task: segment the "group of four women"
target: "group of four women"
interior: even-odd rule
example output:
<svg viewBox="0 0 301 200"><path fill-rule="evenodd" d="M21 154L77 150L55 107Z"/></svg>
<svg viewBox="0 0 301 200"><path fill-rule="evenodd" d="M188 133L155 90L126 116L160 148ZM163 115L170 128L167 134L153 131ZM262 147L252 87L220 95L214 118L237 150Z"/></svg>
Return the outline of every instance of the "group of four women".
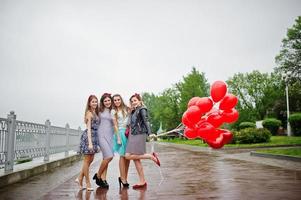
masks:
<svg viewBox="0 0 301 200"><path fill-rule="evenodd" d="M109 162L114 158L114 152L117 152L120 156L119 164L120 176L118 179L119 186L128 187L127 177L129 168L130 160L133 160L139 176L139 182L132 187L135 189L147 186L145 179L141 159L151 159L160 167L160 162L156 153L146 154L146 138L151 132L146 108L143 104L140 94L135 94L130 97L130 107L126 106L121 96L118 94L111 96L111 94L105 93L101 96L99 103L97 97L94 95L90 95L87 102L84 120L87 128L82 134L80 141L80 153L84 154L83 165L80 173L76 181L81 189L83 189L83 179L85 178L87 190L92 190L89 174L89 167L94 158L94 154L100 151L102 152L103 158L98 171L93 177L97 185L103 188L109 188L109 185L106 180Z"/></svg>

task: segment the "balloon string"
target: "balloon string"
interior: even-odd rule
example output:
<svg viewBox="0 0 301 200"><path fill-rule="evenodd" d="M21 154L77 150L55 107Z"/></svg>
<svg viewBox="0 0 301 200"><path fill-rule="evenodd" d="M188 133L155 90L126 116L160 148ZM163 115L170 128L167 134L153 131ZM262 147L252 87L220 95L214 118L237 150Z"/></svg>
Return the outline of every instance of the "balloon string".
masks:
<svg viewBox="0 0 301 200"><path fill-rule="evenodd" d="M157 185L160 186L164 180L164 177L162 171L160 167L158 167L159 169L161 180L159 184Z"/></svg>
<svg viewBox="0 0 301 200"><path fill-rule="evenodd" d="M154 143L152 139L151 144L151 152L154 152Z"/></svg>
<svg viewBox="0 0 301 200"><path fill-rule="evenodd" d="M164 180L164 177L162 172L161 167L158 166L157 168L158 168L161 179L158 185L159 187L161 185ZM151 152L154 152L155 148L154 147L155 145L153 140L151 140Z"/></svg>

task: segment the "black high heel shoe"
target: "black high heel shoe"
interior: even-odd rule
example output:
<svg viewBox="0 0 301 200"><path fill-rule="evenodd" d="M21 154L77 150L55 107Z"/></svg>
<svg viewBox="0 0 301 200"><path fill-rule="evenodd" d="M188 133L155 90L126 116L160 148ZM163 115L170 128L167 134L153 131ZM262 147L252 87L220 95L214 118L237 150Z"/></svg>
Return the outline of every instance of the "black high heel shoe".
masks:
<svg viewBox="0 0 301 200"><path fill-rule="evenodd" d="M93 177L93 181L94 179L96 183L99 187L104 188L109 188L109 185L105 182L107 181L104 181L100 178L97 177L97 173L96 172L94 176Z"/></svg>
<svg viewBox="0 0 301 200"><path fill-rule="evenodd" d="M106 188L109 188L109 185L106 180L103 180L104 184L105 184Z"/></svg>
<svg viewBox="0 0 301 200"><path fill-rule="evenodd" d="M127 183L123 183L120 177L118 179L119 183L119 186L120 188L122 183L122 186L128 188L129 186L129 184Z"/></svg>

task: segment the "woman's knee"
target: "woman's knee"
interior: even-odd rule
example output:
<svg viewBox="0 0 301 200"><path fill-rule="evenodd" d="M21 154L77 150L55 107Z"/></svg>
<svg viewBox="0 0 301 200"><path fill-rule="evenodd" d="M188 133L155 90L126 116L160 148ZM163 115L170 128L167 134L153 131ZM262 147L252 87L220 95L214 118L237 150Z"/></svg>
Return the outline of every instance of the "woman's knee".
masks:
<svg viewBox="0 0 301 200"><path fill-rule="evenodd" d="M94 159L94 155L91 155L89 159L89 163L92 163Z"/></svg>
<svg viewBox="0 0 301 200"><path fill-rule="evenodd" d="M129 154L125 154L124 158L127 160L130 160L131 159L131 155Z"/></svg>
<svg viewBox="0 0 301 200"><path fill-rule="evenodd" d="M108 157L110 158L105 158L104 161L108 163L111 161L112 161L113 157Z"/></svg>

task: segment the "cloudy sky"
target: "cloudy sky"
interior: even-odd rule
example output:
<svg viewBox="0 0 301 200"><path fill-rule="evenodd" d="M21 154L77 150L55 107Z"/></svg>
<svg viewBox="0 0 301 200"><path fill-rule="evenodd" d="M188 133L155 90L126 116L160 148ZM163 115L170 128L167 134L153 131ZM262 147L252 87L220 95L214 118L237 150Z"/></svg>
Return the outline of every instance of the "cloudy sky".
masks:
<svg viewBox="0 0 301 200"><path fill-rule="evenodd" d="M264 72L271 72L275 66L274 58L280 49L281 41L286 34L286 30L293 25L297 16L301 14L301 0L295 0L144 0L39 0L0 0L0 104L0 117L6 117L10 110L14 110L19 120L43 123L49 118L54 125L63 126L68 122L73 129L82 126L84 108L89 94L95 94L99 97L103 92L120 93L127 100L133 92L151 92L158 94L180 80L195 66L199 71L204 72L210 83L216 80L225 80L238 72L249 72L253 70Z"/></svg>

